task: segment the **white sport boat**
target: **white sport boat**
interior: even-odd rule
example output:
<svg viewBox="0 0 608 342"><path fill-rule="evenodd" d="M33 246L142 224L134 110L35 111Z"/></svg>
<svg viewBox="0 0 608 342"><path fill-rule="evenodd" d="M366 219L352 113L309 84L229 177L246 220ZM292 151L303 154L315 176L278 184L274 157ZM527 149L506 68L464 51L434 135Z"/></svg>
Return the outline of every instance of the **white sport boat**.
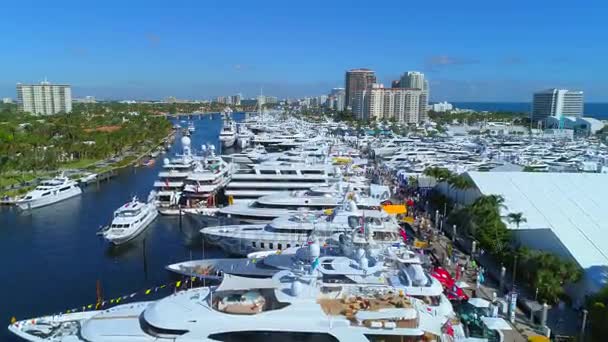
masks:
<svg viewBox="0 0 608 342"><path fill-rule="evenodd" d="M16 201L16 204L20 209L25 210L37 208L49 205L80 195L83 192L76 182L62 175L58 177L49 180L43 181L33 190L29 192L21 198Z"/></svg>
<svg viewBox="0 0 608 342"><path fill-rule="evenodd" d="M122 206L114 212L114 217L110 225L102 234L105 239L111 243L117 245L123 244L133 239L146 229L155 219L158 215L158 211L153 202L154 194L151 192L148 202L144 203L137 200L136 196L130 201Z"/></svg>

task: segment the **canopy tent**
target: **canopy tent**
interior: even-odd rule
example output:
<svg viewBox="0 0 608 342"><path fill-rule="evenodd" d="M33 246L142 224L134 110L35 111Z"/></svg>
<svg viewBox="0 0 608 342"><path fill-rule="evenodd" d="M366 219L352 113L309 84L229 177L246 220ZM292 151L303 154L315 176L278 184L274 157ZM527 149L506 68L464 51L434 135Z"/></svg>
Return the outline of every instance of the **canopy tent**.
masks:
<svg viewBox="0 0 608 342"><path fill-rule="evenodd" d="M275 283L272 278L254 278L242 277L234 275L228 274L224 274L223 280L216 290L217 292L224 291L244 291L254 289L272 289L276 288Z"/></svg>

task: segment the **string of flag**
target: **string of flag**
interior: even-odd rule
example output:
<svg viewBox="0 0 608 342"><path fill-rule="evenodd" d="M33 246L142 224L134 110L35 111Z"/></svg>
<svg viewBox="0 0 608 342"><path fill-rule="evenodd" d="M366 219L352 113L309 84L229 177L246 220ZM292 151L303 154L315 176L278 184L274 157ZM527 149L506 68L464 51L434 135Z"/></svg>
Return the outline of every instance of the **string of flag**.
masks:
<svg viewBox="0 0 608 342"><path fill-rule="evenodd" d="M106 300L69 309L65 311L53 314L52 316L60 315L91 310L95 310L106 309L114 305L122 304L134 298L141 296L146 296L157 293L158 291L166 289L174 289L175 291L184 290L198 282L202 282L202 278L194 277L188 277L188 278L138 291L132 293L127 295L120 296Z"/></svg>

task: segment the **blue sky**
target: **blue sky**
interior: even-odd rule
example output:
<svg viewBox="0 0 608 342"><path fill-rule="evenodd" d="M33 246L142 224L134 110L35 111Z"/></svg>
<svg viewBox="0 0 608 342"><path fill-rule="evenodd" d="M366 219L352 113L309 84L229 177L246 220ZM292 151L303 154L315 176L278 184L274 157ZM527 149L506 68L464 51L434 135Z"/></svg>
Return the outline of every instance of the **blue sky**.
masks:
<svg viewBox="0 0 608 342"><path fill-rule="evenodd" d="M423 71L431 83L431 100L436 101L529 101L534 90L550 87L563 87L585 90L586 101L608 102L607 24L608 4L600 1L546 1L542 0L478 1L305 1L203 0L195 1L57 1L60 5L47 1L6 1L0 6L2 41L0 52L0 96L14 97L16 82L37 82L47 77L51 82L72 84L75 96L95 95L99 98L161 98L172 95L183 98L202 98L239 92L251 97L263 87L265 93L283 97L318 95L343 84L344 70L355 67L370 67L385 85L407 70Z"/></svg>

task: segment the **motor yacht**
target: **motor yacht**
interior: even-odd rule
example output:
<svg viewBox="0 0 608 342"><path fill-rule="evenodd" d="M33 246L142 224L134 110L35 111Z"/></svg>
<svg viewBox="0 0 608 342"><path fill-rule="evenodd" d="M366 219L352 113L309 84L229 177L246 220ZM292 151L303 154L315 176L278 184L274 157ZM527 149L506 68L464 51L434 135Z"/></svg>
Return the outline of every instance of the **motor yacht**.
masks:
<svg viewBox="0 0 608 342"><path fill-rule="evenodd" d="M387 190L377 196L373 193L369 195L362 194L368 190L365 184L341 182L330 186L322 186L314 187L309 190L304 190L280 193L263 196L251 202L241 202L221 208L218 212L218 216L230 218L235 222L246 223L266 223L278 217L294 215L303 212L315 212L334 208L342 204L346 196L353 200L360 209L379 209L381 201L388 199Z"/></svg>
<svg viewBox="0 0 608 342"><path fill-rule="evenodd" d="M393 217L380 210L359 210L354 202L348 201L328 215L316 213L302 213L295 215L276 218L267 224L233 225L227 225L203 228L201 232L206 240L213 244L217 245L229 253L237 255L247 255L248 253L271 250L275 251L304 245L311 239L330 240L337 243L342 233L350 234L357 233L360 239L370 234L373 239L379 243L393 243L402 241L399 231L400 227Z"/></svg>
<svg viewBox="0 0 608 342"><path fill-rule="evenodd" d="M80 195L82 191L77 182L62 175L61 176L48 180L43 181L38 184L35 189L27 193L21 198L17 200L15 204L22 210L28 210L54 204L72 197Z"/></svg>
<svg viewBox="0 0 608 342"><path fill-rule="evenodd" d="M311 165L295 163L280 162L269 164L255 164L251 169L241 170L233 174L232 178L226 188L226 196L232 196L235 203L239 201L250 201L259 197L272 194L279 192L288 192L298 190L306 190L317 186L328 185L336 181L341 171L330 164L315 164Z"/></svg>
<svg viewBox="0 0 608 342"><path fill-rule="evenodd" d="M366 342L393 339L407 341L452 341L465 336L460 321L428 312L423 302L387 286L354 282L339 271L331 271L331 265L342 266L329 260L321 260L318 254L311 254L311 258L301 270L277 272L272 278L254 278L225 274L219 286L186 289L155 301L123 304L107 309L40 317L16 322L9 326L10 331L20 337L30 341L78 342L125 341L219 341L266 340L297 341L312 339L316 341ZM367 274L376 274L374 266L365 265L358 269L358 276L368 278Z"/></svg>
<svg viewBox="0 0 608 342"><path fill-rule="evenodd" d="M228 148L232 147L235 143L237 138L236 125L235 121L229 120L225 120L223 124L222 130L220 132L219 139L221 143L223 148Z"/></svg>
<svg viewBox="0 0 608 342"><path fill-rule="evenodd" d="M155 220L158 215L158 211L153 202L154 194L152 191L146 203L141 202L135 197L129 202L125 204L115 211L113 219L111 223L106 230L102 234L105 239L111 243L117 245L123 244L131 240L137 236L142 232Z"/></svg>
<svg viewBox="0 0 608 342"><path fill-rule="evenodd" d="M179 203L181 209L185 213L207 216L212 216L217 212L221 200L220 196L224 188L231 178L236 169L234 164L225 162L221 157L214 156L212 148L206 157L202 160L195 162L194 170L186 177Z"/></svg>
<svg viewBox="0 0 608 342"><path fill-rule="evenodd" d="M179 215L180 211L179 206L185 180L191 173L195 166L195 160L192 155L191 150L191 141L189 137L182 137L181 141L183 150L183 154L175 158L165 158L163 161L163 170L158 174L159 179L154 182L154 188L156 193L156 197L154 202L157 207L160 214L167 215Z"/></svg>

